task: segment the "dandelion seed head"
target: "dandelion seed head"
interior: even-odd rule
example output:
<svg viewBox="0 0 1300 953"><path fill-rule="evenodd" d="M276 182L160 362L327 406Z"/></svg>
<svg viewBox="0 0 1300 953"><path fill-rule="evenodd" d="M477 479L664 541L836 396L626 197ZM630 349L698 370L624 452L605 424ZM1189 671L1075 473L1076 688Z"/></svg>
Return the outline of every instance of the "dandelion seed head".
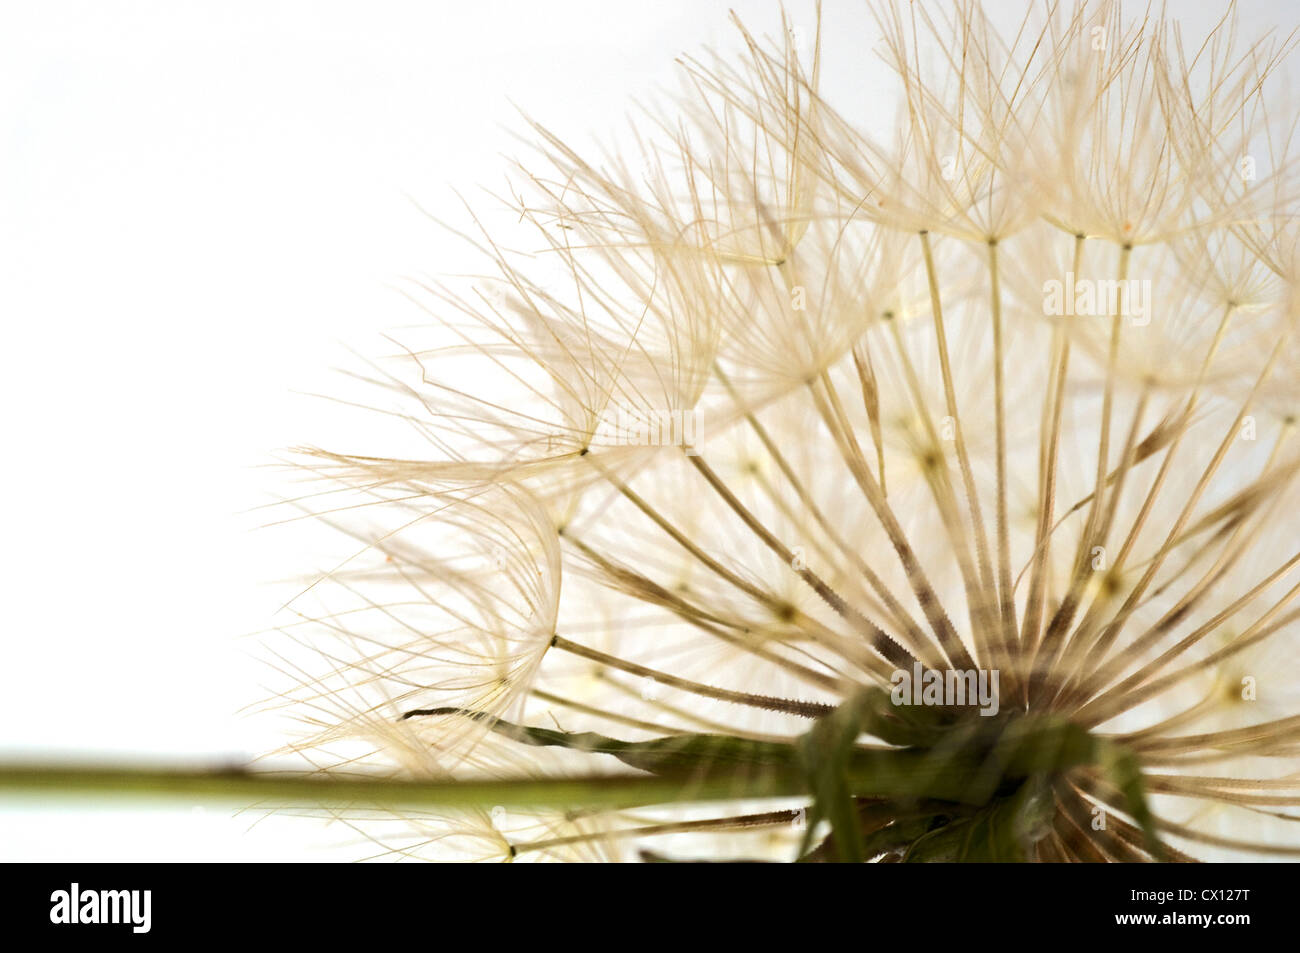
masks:
<svg viewBox="0 0 1300 953"><path fill-rule="evenodd" d="M1300 806L1300 691L1294 678L1299 557L1288 521L1297 503L1297 290L1293 114L1278 105L1273 74L1293 43L1283 36L1243 45L1230 16L1194 43L1163 10L1129 18L1112 2L1034 10L1012 34L1000 33L975 2L933 10L886 1L873 6L878 45L900 92L892 138L823 98L820 54L739 28L737 54L684 59L684 102L637 124L636 147L598 159L582 156L538 123L527 130L536 151L499 200L519 217L528 252L474 225L457 234L480 249L491 277L413 285L408 296L429 321L362 382L382 390L414 437L399 455L308 450L304 465L337 492L317 512L359 549L311 589L324 604L292 627L291 702L307 729L295 750L328 768L363 764L411 777L550 779L635 772L682 781L675 801L521 812L351 819L394 855L553 859L711 858L1129 860L1188 855L1300 853L1286 810ZM897 672L998 673L1000 715L883 707ZM994 858L963 855L961 832L970 824L1007 825ZM956 759L891 789L884 766L920 757ZM819 784L827 762L850 780L843 804ZM1082 752L1075 761L1042 760L1061 738ZM1117 819L1099 832L1086 821L1099 805ZM694 795L725 781L732 797Z"/></svg>

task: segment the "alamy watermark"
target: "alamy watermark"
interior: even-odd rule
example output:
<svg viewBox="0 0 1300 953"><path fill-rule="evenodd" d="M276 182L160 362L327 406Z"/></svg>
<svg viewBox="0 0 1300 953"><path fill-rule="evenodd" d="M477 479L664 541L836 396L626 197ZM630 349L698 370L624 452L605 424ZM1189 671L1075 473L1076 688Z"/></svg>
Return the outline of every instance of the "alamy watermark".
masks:
<svg viewBox="0 0 1300 953"><path fill-rule="evenodd" d="M672 446L683 447L688 455L695 455L698 436L697 416L694 410L636 410L621 407L603 417L599 431L605 441L617 446Z"/></svg>
<svg viewBox="0 0 1300 953"><path fill-rule="evenodd" d="M68 890L56 890L51 895L50 921L54 924L74 925L79 924L118 924L131 925L133 933L148 933L151 928L151 890L84 890L74 881Z"/></svg>
<svg viewBox="0 0 1300 953"><path fill-rule="evenodd" d="M921 662L915 662L910 672L904 669L895 670L891 676L891 701L896 705L915 705L953 707L978 705L980 716L995 716L999 709L999 670L953 670L923 669Z"/></svg>
<svg viewBox="0 0 1300 953"><path fill-rule="evenodd" d="M1066 272L1064 280L1048 279L1043 286L1043 308L1045 314L1057 316L1106 316L1117 315L1127 318L1134 326L1145 326L1150 322L1152 297L1150 279L1076 279L1073 272Z"/></svg>

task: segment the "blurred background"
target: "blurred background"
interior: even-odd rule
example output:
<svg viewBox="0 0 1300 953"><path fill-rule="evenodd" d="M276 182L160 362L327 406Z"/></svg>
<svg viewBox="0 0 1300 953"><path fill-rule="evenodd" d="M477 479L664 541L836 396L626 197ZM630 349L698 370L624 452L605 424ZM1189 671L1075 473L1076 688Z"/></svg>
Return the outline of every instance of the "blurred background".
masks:
<svg viewBox="0 0 1300 953"><path fill-rule="evenodd" d="M263 510L280 480L267 466L282 447L314 442L347 446L330 404L306 395L329 390L331 369L386 350L382 331L419 321L419 313L393 289L403 276L471 271L479 262L420 210L462 221L461 201L497 206L480 188L499 189L527 113L588 154L625 131L636 104L676 88L675 56L740 47L730 8L757 34L780 34L782 8L773 0L523 0L345 3L281 2L0 2L0 496L0 760L130 760L194 765L254 759L285 742L278 720L247 710L268 698L266 673L254 656L258 633L286 620L279 611L319 566L306 533L268 524L284 515ZM0 800L0 860L338 860L364 855L349 833L306 820L235 813L223 806L45 802ZM889 124L887 78L871 49L875 34L864 1L832 0L824 5L825 86L833 103L865 123ZM1294 25L1290 0L1239 3L1244 26ZM1168 7L1192 33L1208 28L1226 8L1203 0L1175 0ZM812 50L813 3L785 5L802 49ZM997 3L997 17L1018 24L1026 4Z"/></svg>

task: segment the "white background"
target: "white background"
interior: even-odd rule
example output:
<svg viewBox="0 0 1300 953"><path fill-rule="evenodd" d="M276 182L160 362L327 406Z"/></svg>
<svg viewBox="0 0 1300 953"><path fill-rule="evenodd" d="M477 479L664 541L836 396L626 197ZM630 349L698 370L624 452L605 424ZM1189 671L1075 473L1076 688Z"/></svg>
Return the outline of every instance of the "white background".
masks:
<svg viewBox="0 0 1300 953"><path fill-rule="evenodd" d="M0 758L247 759L281 742L275 723L239 713L266 696L245 635L275 625L277 608L296 591L293 575L317 568L291 532L258 529L273 481L264 467L277 449L330 435L330 407L294 394L328 387L327 371L350 360L340 345L375 354L382 330L418 319L390 286L403 274L453 272L467 264L464 252L417 211L411 199L440 214L458 209L454 193L499 186L521 122L515 104L583 148L625 123L635 98L674 83L673 57L709 44L736 50L729 6L757 33L780 28L775 2L501 0L469 3L0 3L0 729ZM280 818L258 824L220 809L146 805L127 810L0 802L0 859L327 859L359 854L311 822ZM864 4L827 3L827 75L834 101L866 123L879 121L880 79ZM1288 1L1242 3L1245 26L1293 23ZM1204 0L1170 5L1193 33L1217 15ZM789 6L795 25L811 32L810 4ZM1016 20L1023 5L997 4Z"/></svg>

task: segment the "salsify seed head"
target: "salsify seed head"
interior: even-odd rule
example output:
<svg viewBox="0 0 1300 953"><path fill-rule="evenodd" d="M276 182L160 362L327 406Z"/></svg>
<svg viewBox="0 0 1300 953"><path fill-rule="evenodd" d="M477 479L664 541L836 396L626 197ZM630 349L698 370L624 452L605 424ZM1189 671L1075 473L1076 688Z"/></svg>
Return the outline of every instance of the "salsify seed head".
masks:
<svg viewBox="0 0 1300 953"><path fill-rule="evenodd" d="M819 46L737 30L737 56L685 57L686 96L671 110L645 114L633 142L601 160L579 154L540 124L504 199L532 245L475 221L457 234L484 255L482 277L413 282L407 294L428 320L360 378L384 419L404 427L363 447L305 448L295 464L324 485L297 501L343 539L339 561L297 601L276 661L295 683L280 696L306 728L291 746L322 770L468 781L586 779L563 806L514 803L439 813L351 812L344 819L376 842L379 856L523 859L1131 860L1297 855L1300 796L1300 581L1292 518L1300 502L1297 359L1295 116L1275 79L1293 37L1242 41L1232 9L1208 36L1191 38L1161 9L1127 17L1117 3L1050 5L1007 32L967 0L952 5L874 4L877 49L896 75L900 104L892 124L830 105ZM602 795L599 778L644 780L646 794Z"/></svg>

